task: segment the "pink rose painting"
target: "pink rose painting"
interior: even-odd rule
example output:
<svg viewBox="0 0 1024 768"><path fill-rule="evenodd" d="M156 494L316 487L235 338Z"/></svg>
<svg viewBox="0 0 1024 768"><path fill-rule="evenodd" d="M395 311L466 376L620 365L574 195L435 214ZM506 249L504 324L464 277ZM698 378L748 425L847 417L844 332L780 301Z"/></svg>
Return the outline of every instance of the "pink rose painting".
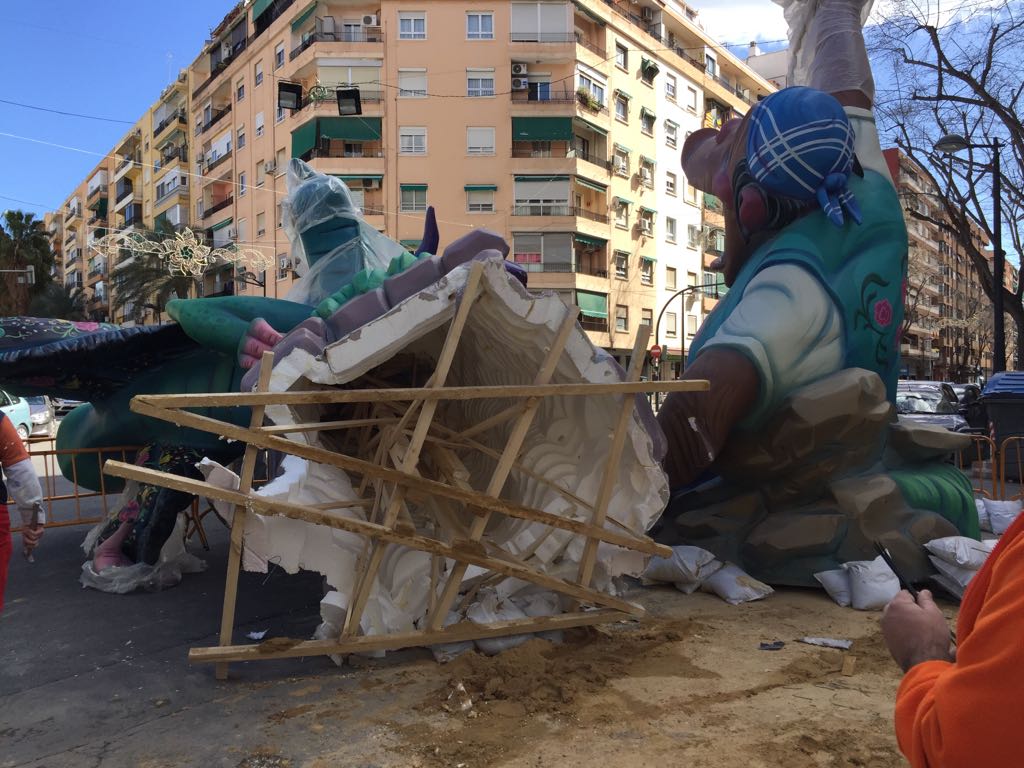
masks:
<svg viewBox="0 0 1024 768"><path fill-rule="evenodd" d="M893 319L893 309L891 303L886 299L881 299L873 304L873 311L875 323L882 328L888 327L891 323Z"/></svg>

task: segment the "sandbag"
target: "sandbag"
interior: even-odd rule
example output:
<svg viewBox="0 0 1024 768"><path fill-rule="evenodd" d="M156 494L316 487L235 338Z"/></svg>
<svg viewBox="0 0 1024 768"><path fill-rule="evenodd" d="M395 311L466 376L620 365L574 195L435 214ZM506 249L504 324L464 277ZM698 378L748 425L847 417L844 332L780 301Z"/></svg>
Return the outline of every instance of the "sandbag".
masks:
<svg viewBox="0 0 1024 768"><path fill-rule="evenodd" d="M949 536L927 542L924 546L929 553L939 559L951 565L976 571L983 565L985 560L996 544L998 540L978 541L964 536Z"/></svg>
<svg viewBox="0 0 1024 768"><path fill-rule="evenodd" d="M821 584L829 596L841 607L848 607L851 603L851 594L850 575L847 570L841 568L833 570L824 571L813 574L814 578Z"/></svg>
<svg viewBox="0 0 1024 768"><path fill-rule="evenodd" d="M642 575L643 583L663 582L668 583L698 583L708 576L714 569L703 570L715 560L713 553L695 546L680 545L672 547L672 555L666 558L658 557L652 557Z"/></svg>
<svg viewBox="0 0 1024 768"><path fill-rule="evenodd" d="M843 567L850 575L850 584L851 606L858 610L880 610L886 606L890 600L900 592L900 585L897 577L880 556L870 561L855 561L844 563Z"/></svg>
<svg viewBox="0 0 1024 768"><path fill-rule="evenodd" d="M734 605L764 598L773 593L773 589L768 585L755 579L734 564L726 562L722 567L705 579L701 585L701 590L716 594L728 603Z"/></svg>
<svg viewBox="0 0 1024 768"><path fill-rule="evenodd" d="M992 532L1001 536L1013 523L1021 511L1021 501L1004 501L988 499L982 499L983 503L990 518Z"/></svg>

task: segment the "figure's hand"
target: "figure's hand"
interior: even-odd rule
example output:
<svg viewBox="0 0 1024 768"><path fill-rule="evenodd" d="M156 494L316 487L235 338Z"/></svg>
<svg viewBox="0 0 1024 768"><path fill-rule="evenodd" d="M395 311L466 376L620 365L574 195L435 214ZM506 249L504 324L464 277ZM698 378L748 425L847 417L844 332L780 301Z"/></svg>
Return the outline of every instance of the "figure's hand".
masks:
<svg viewBox="0 0 1024 768"><path fill-rule="evenodd" d="M270 350L283 338L283 334L279 333L262 318L255 318L250 324L239 346L239 363L243 369L249 369L259 362L263 352Z"/></svg>
<svg viewBox="0 0 1024 768"><path fill-rule="evenodd" d="M917 664L931 660L955 661L951 647L949 629L945 618L933 600L929 590L921 590L916 603L908 591L904 590L897 594L884 609L881 619L881 629L887 646L894 659L905 672Z"/></svg>
<svg viewBox="0 0 1024 768"><path fill-rule="evenodd" d="M34 549L38 546L45 530L42 524L37 523L31 526L25 527L22 532L23 548L25 556L29 557Z"/></svg>

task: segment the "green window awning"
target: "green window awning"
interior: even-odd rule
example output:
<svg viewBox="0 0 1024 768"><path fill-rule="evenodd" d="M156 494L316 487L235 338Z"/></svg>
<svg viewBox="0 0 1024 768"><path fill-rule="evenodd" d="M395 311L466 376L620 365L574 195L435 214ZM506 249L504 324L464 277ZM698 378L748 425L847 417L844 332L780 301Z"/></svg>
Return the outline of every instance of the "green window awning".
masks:
<svg viewBox="0 0 1024 768"><path fill-rule="evenodd" d="M640 211L656 215L657 213L656 209L654 209L640 205L639 208Z"/></svg>
<svg viewBox="0 0 1024 768"><path fill-rule="evenodd" d="M654 119L656 117L655 113L646 107L642 107L640 111L641 117L649 115Z"/></svg>
<svg viewBox="0 0 1024 768"><path fill-rule="evenodd" d="M614 93L617 95L622 97L627 100L631 100L631 95L627 92L621 89L615 89Z"/></svg>
<svg viewBox="0 0 1024 768"><path fill-rule="evenodd" d="M612 201L616 203L629 206L634 204L632 200L621 196L615 196Z"/></svg>
<svg viewBox="0 0 1024 768"><path fill-rule="evenodd" d="M631 152L630 148L617 142L613 145L615 150L627 153L627 154Z"/></svg>
<svg viewBox="0 0 1024 768"><path fill-rule="evenodd" d="M576 180L578 184L584 187L604 194L607 190L607 186L598 182L593 181L577 175Z"/></svg>
<svg viewBox="0 0 1024 768"><path fill-rule="evenodd" d="M672 120L668 119L665 120L665 126L670 127L678 129L679 125L679 124Z"/></svg>
<svg viewBox="0 0 1024 768"><path fill-rule="evenodd" d="M156 216L154 219L154 230L159 231L162 224L167 223L167 211L164 211Z"/></svg>
<svg viewBox="0 0 1024 768"><path fill-rule="evenodd" d="M252 7L252 18L254 21L259 17L270 7L274 0L254 0Z"/></svg>
<svg viewBox="0 0 1024 768"><path fill-rule="evenodd" d="M228 226L232 223L233 219L230 217L210 227L210 231L216 231L223 228Z"/></svg>
<svg viewBox="0 0 1024 768"><path fill-rule="evenodd" d="M640 258L641 260L646 261L653 262L657 262L657 258L653 256L645 255L641 255Z"/></svg>
<svg viewBox="0 0 1024 768"><path fill-rule="evenodd" d="M464 191L497 191L497 185L489 184L468 184L464 185Z"/></svg>
<svg viewBox="0 0 1024 768"><path fill-rule="evenodd" d="M571 141L573 137L572 117L521 117L512 119L512 141Z"/></svg>
<svg viewBox="0 0 1024 768"><path fill-rule="evenodd" d="M656 76L660 71L659 65L654 61L646 58L642 58L641 67L641 71L645 74L649 74L650 78Z"/></svg>
<svg viewBox="0 0 1024 768"><path fill-rule="evenodd" d="M311 3L291 22L291 30L296 31L311 17L315 10L317 5L317 0Z"/></svg>
<svg viewBox="0 0 1024 768"><path fill-rule="evenodd" d="M656 164L656 161L654 159L644 155L641 155L640 158L641 162L647 164L651 165L653 168Z"/></svg>
<svg viewBox="0 0 1024 768"><path fill-rule="evenodd" d="M314 147L316 143L317 131L317 120L312 119L293 130L291 135L292 141L292 158L300 158L311 151Z"/></svg>
<svg viewBox="0 0 1024 768"><path fill-rule="evenodd" d="M383 180L383 174L328 174L343 181L360 180Z"/></svg>
<svg viewBox="0 0 1024 768"><path fill-rule="evenodd" d="M573 0L573 4L585 15L601 26L606 26L606 22L599 16L587 7L585 3L578 0Z"/></svg>
<svg viewBox="0 0 1024 768"><path fill-rule="evenodd" d="M336 139L343 139L359 141L369 141L380 140L381 132L382 118L378 117L326 117L317 119L320 136L325 138Z"/></svg>
<svg viewBox="0 0 1024 768"><path fill-rule="evenodd" d="M602 136L607 136L608 130L585 119L577 117L576 120L587 128Z"/></svg>
<svg viewBox="0 0 1024 768"><path fill-rule="evenodd" d="M412 239L404 239L400 240L400 244L404 247L414 250L418 248L422 240Z"/></svg>
<svg viewBox="0 0 1024 768"><path fill-rule="evenodd" d="M90 209L95 211L101 218L107 215L109 202L107 196L104 194L91 204L89 206Z"/></svg>
<svg viewBox="0 0 1024 768"><path fill-rule="evenodd" d="M424 191L428 189L428 184L410 184L402 183L399 187L403 190L420 191Z"/></svg>
<svg viewBox="0 0 1024 768"><path fill-rule="evenodd" d="M580 290L576 290L576 302L580 309L580 314L589 317L604 319L608 318L607 305L607 296L603 294Z"/></svg>
<svg viewBox="0 0 1024 768"><path fill-rule="evenodd" d="M603 247L607 242L607 240L599 237L583 235L575 232L573 236L575 242L596 247Z"/></svg>
<svg viewBox="0 0 1024 768"><path fill-rule="evenodd" d="M513 180L518 181L543 182L568 181L569 177L566 175L516 175Z"/></svg>

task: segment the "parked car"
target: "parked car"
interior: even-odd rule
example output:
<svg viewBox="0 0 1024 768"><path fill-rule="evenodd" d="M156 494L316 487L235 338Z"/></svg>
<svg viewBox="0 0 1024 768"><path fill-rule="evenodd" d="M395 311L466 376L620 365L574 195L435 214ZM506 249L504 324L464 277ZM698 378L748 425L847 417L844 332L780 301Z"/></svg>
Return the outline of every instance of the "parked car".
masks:
<svg viewBox="0 0 1024 768"><path fill-rule="evenodd" d="M53 402L56 418L62 418L75 408L84 403L80 401L62 398L54 398Z"/></svg>
<svg viewBox="0 0 1024 768"><path fill-rule="evenodd" d="M10 418L22 440L27 441L31 433L32 425L30 405L25 398L11 395L0 389L0 410Z"/></svg>
<svg viewBox="0 0 1024 768"><path fill-rule="evenodd" d="M53 404L48 396L33 396L25 398L29 404L31 412L31 436L50 438L56 436L57 422Z"/></svg>
<svg viewBox="0 0 1024 768"><path fill-rule="evenodd" d="M915 422L940 426L952 431L961 432L969 431L968 421L960 414L958 399L951 385L943 382L923 381L899 381L897 390L896 407L899 418Z"/></svg>

